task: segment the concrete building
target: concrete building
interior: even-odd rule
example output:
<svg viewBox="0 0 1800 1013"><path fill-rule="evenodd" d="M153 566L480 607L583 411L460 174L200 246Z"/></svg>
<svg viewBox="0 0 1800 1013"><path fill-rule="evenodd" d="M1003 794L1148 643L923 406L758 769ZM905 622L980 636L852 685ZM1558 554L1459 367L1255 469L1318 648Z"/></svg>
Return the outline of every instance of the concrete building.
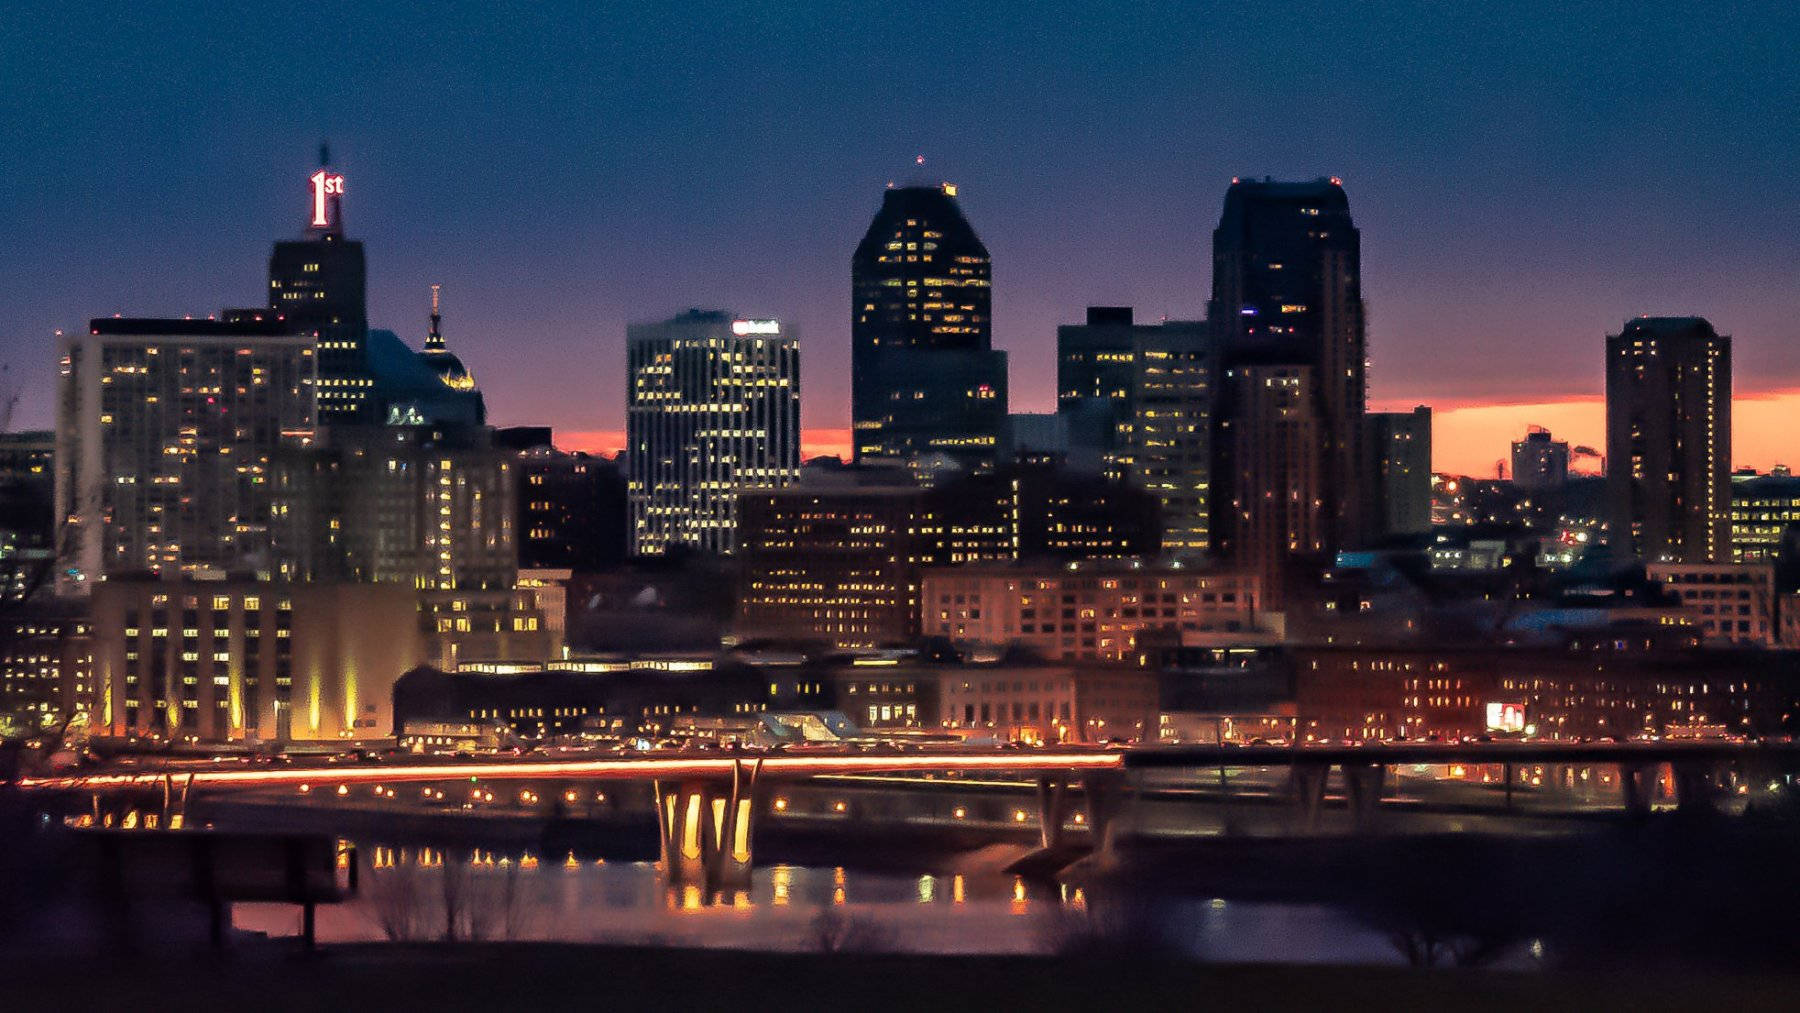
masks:
<svg viewBox="0 0 1800 1013"><path fill-rule="evenodd" d="M1641 318L1629 320L1620 333L1606 338L1607 481L1610 539L1615 551L1650 562L1721 563L1730 561L1731 358L1729 337L1718 335L1710 323L1700 317Z"/></svg>
<svg viewBox="0 0 1800 1013"><path fill-rule="evenodd" d="M271 565L272 467L278 453L310 444L315 428L315 338L279 321L221 323L214 320L94 319L85 333L61 338L56 441L56 520L62 525L60 586L74 593L109 575L146 572L169 575L270 569Z"/></svg>
<svg viewBox="0 0 1800 1013"><path fill-rule="evenodd" d="M1537 491L1561 489L1567 482L1569 472L1570 446L1566 441L1554 440L1549 430L1539 426L1532 426L1523 439L1511 443L1511 470L1513 483L1522 490Z"/></svg>
<svg viewBox="0 0 1800 1013"><path fill-rule="evenodd" d="M693 310L664 322L632 325L628 331L627 451L632 553L659 556L680 545L726 556L736 550L739 488L750 486L780 487L797 477L800 461L799 352L795 336L777 321L741 319L725 312Z"/></svg>
<svg viewBox="0 0 1800 1013"><path fill-rule="evenodd" d="M921 595L921 632L964 644L997 647L1016 644L1052 660L1121 662L1130 659L1146 638L1181 644L1234 643L1262 638L1259 584L1252 575L1168 567L1149 568L1118 564L970 565L930 569L923 575Z"/></svg>
<svg viewBox="0 0 1800 1013"><path fill-rule="evenodd" d="M1370 491L1374 498L1369 509L1374 534L1385 536L1423 534L1431 529L1432 485L1432 447L1431 408L1420 405L1410 412L1370 413L1364 416L1367 427L1365 445L1371 455Z"/></svg>
<svg viewBox="0 0 1800 1013"><path fill-rule="evenodd" d="M1085 324L1058 327L1058 414L1068 422L1073 458L1087 450L1106 477L1138 487L1158 497L1162 516L1162 551L1173 555L1208 549L1214 359L1207 325L1203 322L1166 321L1156 325L1135 324L1130 307L1089 307Z"/></svg>
<svg viewBox="0 0 1800 1013"><path fill-rule="evenodd" d="M1779 643L1780 632L1774 566L1770 563L1729 564L1656 563L1647 565L1647 576L1695 613L1692 620L1709 643L1773 647Z"/></svg>
<svg viewBox="0 0 1800 1013"><path fill-rule="evenodd" d="M107 580L93 588L91 620L96 685L95 730L105 734L205 741L280 742L375 738L388 734L392 725L391 692L396 679L425 656L418 621L418 591L398 584L299 583L232 579L228 580Z"/></svg>

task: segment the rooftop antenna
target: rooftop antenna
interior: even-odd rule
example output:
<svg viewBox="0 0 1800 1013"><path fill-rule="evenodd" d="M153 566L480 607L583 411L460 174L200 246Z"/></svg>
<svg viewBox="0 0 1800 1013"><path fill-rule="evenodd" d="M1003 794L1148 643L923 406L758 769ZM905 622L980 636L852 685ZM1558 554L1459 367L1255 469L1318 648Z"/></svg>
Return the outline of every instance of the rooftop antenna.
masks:
<svg viewBox="0 0 1800 1013"><path fill-rule="evenodd" d="M330 155L328 141L322 139L319 146L319 167L326 168L330 166Z"/></svg>
<svg viewBox="0 0 1800 1013"><path fill-rule="evenodd" d="M430 286L431 290L431 303L430 328L425 344L426 351L443 350L445 346L440 329L441 318L440 309L440 285L435 283Z"/></svg>

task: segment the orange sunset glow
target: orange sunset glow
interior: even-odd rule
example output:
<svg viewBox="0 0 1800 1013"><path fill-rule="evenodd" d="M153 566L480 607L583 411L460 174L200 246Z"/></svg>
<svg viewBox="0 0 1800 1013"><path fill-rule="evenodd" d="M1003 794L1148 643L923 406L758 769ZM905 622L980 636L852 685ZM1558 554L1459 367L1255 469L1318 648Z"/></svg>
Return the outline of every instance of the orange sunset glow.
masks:
<svg viewBox="0 0 1800 1013"><path fill-rule="evenodd" d="M1433 405L1434 471L1493 478L1499 461L1510 461L1510 445L1532 425L1541 425L1569 444L1604 451L1604 399L1598 395L1535 402L1488 404L1474 403ZM1733 465L1766 471L1776 464L1793 464L1793 429L1800 420L1800 388L1741 394L1733 400ZM589 430L558 433L558 445L565 449L615 456L625 445L623 430ZM809 428L804 431L802 458L821 456L851 457L849 428ZM1420 401L1389 399L1370 403L1371 411L1405 411ZM1571 461L1571 471L1598 473L1601 464L1597 459L1581 457Z"/></svg>

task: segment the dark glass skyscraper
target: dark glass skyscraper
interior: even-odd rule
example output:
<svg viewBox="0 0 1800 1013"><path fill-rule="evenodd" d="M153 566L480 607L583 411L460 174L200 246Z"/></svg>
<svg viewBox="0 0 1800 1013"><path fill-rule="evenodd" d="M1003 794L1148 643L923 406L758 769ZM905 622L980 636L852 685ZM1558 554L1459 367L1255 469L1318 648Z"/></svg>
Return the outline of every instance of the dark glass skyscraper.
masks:
<svg viewBox="0 0 1800 1013"><path fill-rule="evenodd" d="M852 259L853 451L857 460L888 459L915 465L932 454L944 454L962 466L978 470L993 467L1007 419L1006 355L992 349L990 255L956 203L954 185L891 186Z"/></svg>
<svg viewBox="0 0 1800 1013"><path fill-rule="evenodd" d="M1610 543L1617 554L1655 563L1729 563L1732 558L1730 540L1731 366L1729 337L1719 335L1708 321L1699 317L1643 318L1631 319L1619 334L1606 338L1607 497Z"/></svg>
<svg viewBox="0 0 1800 1013"><path fill-rule="evenodd" d="M269 306L294 326L319 333L318 411L320 424L378 421L367 348L366 267L363 243L345 238L342 216L343 177L329 168L327 152L321 151L321 166L309 179L309 205L305 238L275 242L269 263Z"/></svg>
<svg viewBox="0 0 1800 1013"><path fill-rule="evenodd" d="M1221 359L1213 477L1213 546L1222 556L1269 567L1282 557L1298 553L1327 554L1366 538L1366 458L1361 451L1364 435L1366 332L1360 281L1360 241L1341 183L1334 178L1299 183L1233 180L1214 236L1213 279L1209 315ZM1280 588L1266 583L1265 602L1279 604ZM1275 523L1263 514L1283 514L1294 523Z"/></svg>

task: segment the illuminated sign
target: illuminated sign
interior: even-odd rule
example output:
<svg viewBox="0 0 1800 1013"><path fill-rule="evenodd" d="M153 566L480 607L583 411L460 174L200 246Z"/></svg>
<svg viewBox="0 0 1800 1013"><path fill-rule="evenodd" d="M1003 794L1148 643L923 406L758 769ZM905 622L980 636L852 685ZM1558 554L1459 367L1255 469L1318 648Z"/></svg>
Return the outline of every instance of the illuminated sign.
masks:
<svg viewBox="0 0 1800 1013"><path fill-rule="evenodd" d="M1506 732L1522 732L1526 729L1525 707L1524 703L1490 702L1486 705L1486 727L1490 730Z"/></svg>
<svg viewBox="0 0 1800 1013"><path fill-rule="evenodd" d="M313 174L309 179L312 190L312 218L311 225L316 228L330 228L329 212L330 206L328 198L342 196L344 192L344 177L340 174L328 172L322 169Z"/></svg>
<svg viewBox="0 0 1800 1013"><path fill-rule="evenodd" d="M735 320L732 325L733 334L740 336L753 335L778 335L780 331L780 323L775 320L746 320Z"/></svg>

